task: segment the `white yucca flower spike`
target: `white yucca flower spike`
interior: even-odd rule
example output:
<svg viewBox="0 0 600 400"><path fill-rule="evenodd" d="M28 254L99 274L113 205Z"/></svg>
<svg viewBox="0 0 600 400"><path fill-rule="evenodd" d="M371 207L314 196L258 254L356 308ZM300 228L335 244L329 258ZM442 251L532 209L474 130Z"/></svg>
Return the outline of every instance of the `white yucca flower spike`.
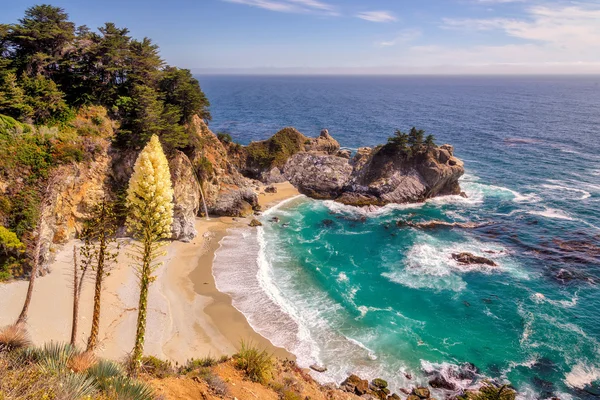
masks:
<svg viewBox="0 0 600 400"><path fill-rule="evenodd" d="M127 228L138 238L146 236L155 240L169 237L171 233L171 228L173 221L173 190L168 162L157 135L153 135L148 143L139 155L134 166L134 171L130 179L127 194L127 205L128 209Z"/></svg>

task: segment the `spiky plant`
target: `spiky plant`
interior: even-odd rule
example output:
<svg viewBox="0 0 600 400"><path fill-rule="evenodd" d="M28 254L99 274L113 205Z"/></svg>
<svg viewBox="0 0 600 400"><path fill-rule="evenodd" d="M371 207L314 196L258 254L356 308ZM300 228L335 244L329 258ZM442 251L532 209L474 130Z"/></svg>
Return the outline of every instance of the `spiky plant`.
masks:
<svg viewBox="0 0 600 400"><path fill-rule="evenodd" d="M272 355L265 350L260 350L251 343L241 341L241 347L239 352L234 357L237 368L245 372L252 381L260 383L267 383L272 376L273 363L272 359Z"/></svg>
<svg viewBox="0 0 600 400"><path fill-rule="evenodd" d="M68 373L60 377L60 392L57 398L72 399L74 400L88 398L98 391L93 380L84 375L75 373Z"/></svg>
<svg viewBox="0 0 600 400"><path fill-rule="evenodd" d="M72 358L78 354L77 350L69 344L53 342L45 344L37 356L37 363L43 371L51 373L60 374L65 373L68 369L69 364Z"/></svg>
<svg viewBox="0 0 600 400"><path fill-rule="evenodd" d="M82 353L76 354L71 357L68 362L68 368L72 371L76 373L81 373L86 371L97 363L96 356L91 352L87 351Z"/></svg>
<svg viewBox="0 0 600 400"><path fill-rule="evenodd" d="M152 388L145 383L133 380L125 376L121 376L113 379L111 383L111 387L106 391L110 394L114 396L118 399L137 400L154 400L154 392Z"/></svg>
<svg viewBox="0 0 600 400"><path fill-rule="evenodd" d="M140 293L135 343L129 368L130 374L135 375L140 368L143 353L146 325L148 296L149 286L156 279L153 274L160 264L156 263L156 259L163 254L161 240L170 237L173 218L173 191L168 162L157 136L153 135L149 142L137 158L127 192L127 204L128 210L127 227L140 242L135 251L131 256L136 264L136 271L139 279Z"/></svg>
<svg viewBox="0 0 600 400"><path fill-rule="evenodd" d="M10 352L18 349L27 347L31 345L31 341L27 332L22 325L16 324L2 328L0 331L0 352Z"/></svg>
<svg viewBox="0 0 600 400"><path fill-rule="evenodd" d="M125 373L120 364L106 360L101 360L86 371L87 376L92 379L99 390L105 391L109 390L114 379L125 376Z"/></svg>

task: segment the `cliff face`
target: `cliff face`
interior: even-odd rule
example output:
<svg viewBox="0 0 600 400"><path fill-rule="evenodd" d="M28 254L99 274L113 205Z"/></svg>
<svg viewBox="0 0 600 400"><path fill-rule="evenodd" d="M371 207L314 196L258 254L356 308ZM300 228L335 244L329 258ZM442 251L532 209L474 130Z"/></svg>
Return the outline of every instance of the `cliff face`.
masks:
<svg viewBox="0 0 600 400"><path fill-rule="evenodd" d="M190 128L197 144L190 157L191 163L195 170L202 187L209 213L217 215L236 216L247 216L252 214L254 209L258 204L257 194L252 190L252 181L241 174L235 164L230 161L225 145L219 141L215 134L209 130L204 121L197 117L193 117Z"/></svg>

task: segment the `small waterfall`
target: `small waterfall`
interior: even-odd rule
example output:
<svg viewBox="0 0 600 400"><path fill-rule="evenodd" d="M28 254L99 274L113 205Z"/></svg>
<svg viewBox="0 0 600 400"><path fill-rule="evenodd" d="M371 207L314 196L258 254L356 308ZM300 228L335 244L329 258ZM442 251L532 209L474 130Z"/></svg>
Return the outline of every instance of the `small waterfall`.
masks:
<svg viewBox="0 0 600 400"><path fill-rule="evenodd" d="M203 206L203 207L205 214L207 222L209 220L210 220L206 203L205 198L203 192L202 185L199 185L200 189Z"/></svg>

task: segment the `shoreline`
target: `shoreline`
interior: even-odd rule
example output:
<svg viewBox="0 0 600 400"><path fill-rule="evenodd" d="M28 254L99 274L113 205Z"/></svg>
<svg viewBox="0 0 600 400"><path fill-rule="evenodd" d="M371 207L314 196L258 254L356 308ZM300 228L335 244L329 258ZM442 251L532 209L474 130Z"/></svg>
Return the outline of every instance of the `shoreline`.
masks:
<svg viewBox="0 0 600 400"><path fill-rule="evenodd" d="M217 290L212 270L214 256L229 228L247 226L250 218L219 217L208 220L196 218L197 237L188 243L172 242L165 246L166 254L155 274L157 279L150 288L145 353L181 364L192 358L235 354L239 348L242 339L252 343L280 358L296 359L287 350L275 346L252 328L244 315L234 307L230 296ZM73 245L80 246L80 240L71 240L56 252L55 260L50 265L51 273L37 279L26 325L34 345L41 345L47 342L69 342L72 317L72 293ZM124 239L116 266L106 279L103 287L98 356L116 360L123 360L133 348L137 316L138 288L134 270L127 255L131 239ZM14 323L21 309L29 281L14 281L0 285L0 303L3 311L0 315L0 327ZM84 348L90 330L93 299L93 281L91 277L84 286L81 294L77 345ZM264 210L300 193L288 182L276 185L278 193L266 194L262 185L259 194L259 203Z"/></svg>

